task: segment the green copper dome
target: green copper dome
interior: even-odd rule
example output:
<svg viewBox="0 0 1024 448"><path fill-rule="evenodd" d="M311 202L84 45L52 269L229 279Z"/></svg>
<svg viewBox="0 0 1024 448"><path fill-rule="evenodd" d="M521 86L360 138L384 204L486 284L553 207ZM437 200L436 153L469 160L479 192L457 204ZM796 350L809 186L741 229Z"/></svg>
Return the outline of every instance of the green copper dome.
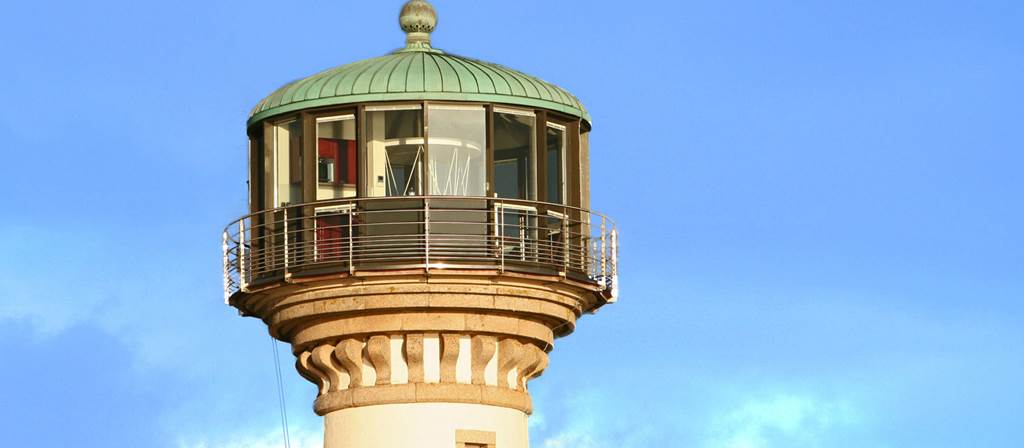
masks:
<svg viewBox="0 0 1024 448"><path fill-rule="evenodd" d="M450 54L431 48L429 34L437 23L436 15L427 3L415 0L407 3L400 17L400 23L407 34L407 47L387 55L336 67L283 86L257 104L250 114L249 125L272 116L309 108L379 101L428 100L492 102L553 110L581 118L589 123L590 118L580 101L566 90L532 76L495 64Z"/></svg>
<svg viewBox="0 0 1024 448"><path fill-rule="evenodd" d="M280 88L256 105L250 116L249 125L271 116L308 108L376 101L422 100L470 101L502 103L555 110L590 121L590 117L578 99L564 89L536 78L499 65L431 50L402 50L394 53L333 68L312 76L292 82Z"/></svg>

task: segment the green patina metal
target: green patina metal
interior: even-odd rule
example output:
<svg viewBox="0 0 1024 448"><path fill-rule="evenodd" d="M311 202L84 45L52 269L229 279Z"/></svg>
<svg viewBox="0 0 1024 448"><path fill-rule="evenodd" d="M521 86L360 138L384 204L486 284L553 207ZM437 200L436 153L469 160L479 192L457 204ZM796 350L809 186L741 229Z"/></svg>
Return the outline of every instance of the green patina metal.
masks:
<svg viewBox="0 0 1024 448"><path fill-rule="evenodd" d="M380 57L364 60L330 69L309 77L292 82L280 88L256 105L249 116L249 126L269 117L309 108L377 101L433 100L490 102L541 108L557 111L581 118L589 123L590 118L580 101L568 91L532 76L495 64L450 54L428 47L424 48L408 48Z"/></svg>
<svg viewBox="0 0 1024 448"><path fill-rule="evenodd" d="M252 125L267 118L309 108L370 102L424 100L457 101L499 103L554 110L583 119L589 128L590 118L580 101L566 90L518 71L496 64L445 53L430 46L430 35L437 25L437 13L426 0L410 0L404 6L399 17L399 24L407 36L405 48L384 56L360 61L330 69L309 77L292 82L278 89L259 103L251 112L248 124Z"/></svg>

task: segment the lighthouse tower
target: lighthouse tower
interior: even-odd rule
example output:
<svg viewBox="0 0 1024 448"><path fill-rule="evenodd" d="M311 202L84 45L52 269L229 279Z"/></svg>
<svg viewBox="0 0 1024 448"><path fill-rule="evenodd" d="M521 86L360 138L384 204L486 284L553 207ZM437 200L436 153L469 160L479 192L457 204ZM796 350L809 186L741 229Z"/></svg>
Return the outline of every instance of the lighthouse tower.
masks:
<svg viewBox="0 0 1024 448"><path fill-rule="evenodd" d="M617 288L617 234L612 221L590 209L589 138L590 118L578 99L562 88L504 66L443 52L430 43L438 14L425 0L405 3L398 20L407 37L403 48L383 56L339 66L287 84L257 104L247 122L249 141L249 214L229 225L223 235L225 299L242 314L264 320L272 336L291 345L297 372L319 388L313 408L325 421L325 448L528 448L527 419L532 407L527 382L543 374L555 339L572 333L579 317L615 300Z"/></svg>

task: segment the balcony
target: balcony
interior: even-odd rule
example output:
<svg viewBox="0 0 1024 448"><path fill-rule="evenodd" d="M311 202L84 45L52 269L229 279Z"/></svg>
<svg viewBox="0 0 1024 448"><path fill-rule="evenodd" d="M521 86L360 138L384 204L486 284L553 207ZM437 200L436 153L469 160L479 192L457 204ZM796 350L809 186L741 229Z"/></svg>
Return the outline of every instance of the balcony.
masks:
<svg viewBox="0 0 1024 448"><path fill-rule="evenodd" d="M617 232L613 222L599 213L569 206L533 201L475 197L417 196L337 199L271 209L246 216L227 226L222 235L225 301L236 294L297 278L404 269L440 269L483 270L557 276L592 285L610 302L617 297Z"/></svg>

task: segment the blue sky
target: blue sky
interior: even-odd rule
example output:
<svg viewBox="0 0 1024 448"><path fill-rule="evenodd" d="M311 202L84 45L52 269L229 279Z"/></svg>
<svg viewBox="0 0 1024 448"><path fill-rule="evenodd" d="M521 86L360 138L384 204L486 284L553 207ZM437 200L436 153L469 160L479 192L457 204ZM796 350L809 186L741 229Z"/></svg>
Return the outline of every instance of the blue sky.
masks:
<svg viewBox="0 0 1024 448"><path fill-rule="evenodd" d="M558 341L549 371L532 385L537 410L531 421L532 445L543 448L682 446L702 448L907 447L1005 447L1024 439L1024 199L1024 4L1017 1L692 1L615 3L525 0L514 3L435 1L441 20L433 42L445 50L509 65L565 87L582 99L593 115L593 205L616 219L622 234L622 300L583 320L575 335ZM5 4L0 39L2 184L7 202L0 210L0 427L5 446L229 448L282 446L270 339L260 321L239 318L220 301L219 230L245 209L245 119L249 108L279 85L325 68L385 53L403 44L395 19L401 2L202 2L38 1ZM311 412L314 388L295 374L285 356L286 389L294 446L318 445L320 422Z"/></svg>

